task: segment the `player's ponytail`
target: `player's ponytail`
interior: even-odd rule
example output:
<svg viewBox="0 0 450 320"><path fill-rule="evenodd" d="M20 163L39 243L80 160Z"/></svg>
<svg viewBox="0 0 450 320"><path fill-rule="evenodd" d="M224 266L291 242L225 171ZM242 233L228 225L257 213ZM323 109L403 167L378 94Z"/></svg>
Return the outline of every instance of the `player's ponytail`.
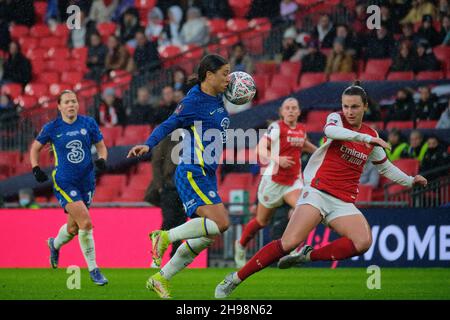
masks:
<svg viewBox="0 0 450 320"><path fill-rule="evenodd" d="M366 105L368 102L368 96L366 92L361 85L361 83L359 80L355 80L353 84L345 89L343 93L343 95L360 96L364 105Z"/></svg>

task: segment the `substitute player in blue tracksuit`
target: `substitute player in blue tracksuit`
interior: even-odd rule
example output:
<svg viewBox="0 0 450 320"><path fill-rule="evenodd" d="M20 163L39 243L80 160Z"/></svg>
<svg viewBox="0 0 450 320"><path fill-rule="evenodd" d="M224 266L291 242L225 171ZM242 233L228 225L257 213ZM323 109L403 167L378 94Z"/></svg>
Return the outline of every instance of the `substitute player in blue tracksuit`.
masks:
<svg viewBox="0 0 450 320"><path fill-rule="evenodd" d="M51 144L55 159L55 168L52 173L54 194L67 214L68 222L61 227L56 238L49 238L48 243L50 251L50 263L53 268L57 268L61 246L69 242L77 233L82 252L86 260L92 281L98 285L104 285L108 283L107 279L101 273L96 263L92 224L88 209L93 198L95 187L95 179L94 166L91 155L91 146L93 145L97 148L98 158L94 163L100 171L106 169L107 149L103 141L103 137L95 120L90 117L78 115L79 106L76 94L69 90L64 90L58 98L58 106L61 116L45 125L31 146L30 157L33 174L38 182L48 181L48 176L39 168L39 153L47 143Z"/></svg>
<svg viewBox="0 0 450 320"><path fill-rule="evenodd" d="M177 128L185 128L185 134L182 144L183 148L181 158L175 173L175 183L187 215L191 219L182 225L167 231L158 230L151 233L153 262L159 267L164 253L170 243L182 240L188 240L180 246L170 261L157 273L148 279L147 288L154 290L161 298L170 298L169 281L174 275L189 265L200 252L212 244L214 237L222 233L228 229L229 223L228 213L217 192L216 171L230 121L228 114L223 103L223 93L226 89L229 81L230 66L226 60L218 55L208 55L201 60L198 71L198 82L188 93L171 116L155 129L144 145L135 146L129 152L128 157L139 156L148 152L165 137Z"/></svg>

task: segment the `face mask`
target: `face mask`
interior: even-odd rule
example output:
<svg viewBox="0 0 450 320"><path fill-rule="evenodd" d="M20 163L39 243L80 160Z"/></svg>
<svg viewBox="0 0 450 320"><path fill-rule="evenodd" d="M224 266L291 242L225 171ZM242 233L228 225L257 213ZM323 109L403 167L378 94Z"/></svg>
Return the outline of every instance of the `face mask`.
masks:
<svg viewBox="0 0 450 320"><path fill-rule="evenodd" d="M22 199L19 199L19 202L22 207L23 207L27 206L30 202L30 200L26 198Z"/></svg>

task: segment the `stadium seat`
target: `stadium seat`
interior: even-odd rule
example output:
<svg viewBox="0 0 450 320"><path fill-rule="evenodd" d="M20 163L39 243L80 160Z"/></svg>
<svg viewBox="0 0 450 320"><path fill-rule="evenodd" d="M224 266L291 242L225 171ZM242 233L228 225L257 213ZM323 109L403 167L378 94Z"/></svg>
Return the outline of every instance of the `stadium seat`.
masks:
<svg viewBox="0 0 450 320"><path fill-rule="evenodd" d="M158 47L158 49L160 56L164 61L163 63L165 67L169 67L175 65L181 61L181 57L182 51L180 47L173 45L169 45L167 46L162 46Z"/></svg>
<svg viewBox="0 0 450 320"><path fill-rule="evenodd" d="M70 31L68 28L66 23L60 23L58 24L57 24L55 29L53 31L53 36L59 37L65 41L67 41Z"/></svg>
<svg viewBox="0 0 450 320"><path fill-rule="evenodd" d="M288 95L290 93L290 89L287 87L281 87L271 88L271 87L266 90L264 95L261 101L259 102L264 103L270 101L275 100Z"/></svg>
<svg viewBox="0 0 450 320"><path fill-rule="evenodd" d="M266 90L266 88L268 88L270 82L270 78L268 75L260 74L257 74L253 75L253 79L254 79L257 90L257 95L258 99L262 99L264 97Z"/></svg>
<svg viewBox="0 0 450 320"><path fill-rule="evenodd" d="M327 81L326 78L326 74L324 73L303 73L301 76L299 86L295 89L305 89L313 86L318 85Z"/></svg>
<svg viewBox="0 0 450 320"><path fill-rule="evenodd" d="M304 123L306 132L323 132L324 124L325 123L315 122L310 122L308 121Z"/></svg>
<svg viewBox="0 0 450 320"><path fill-rule="evenodd" d="M42 23L40 24L36 24L30 28L30 33L29 31L30 36L37 38L41 38L46 37L51 35L51 32L48 26L48 25Z"/></svg>
<svg viewBox="0 0 450 320"><path fill-rule="evenodd" d="M261 62L255 62L255 74L259 74L268 75L271 79L273 75L278 72L278 64L274 62L263 62L259 61Z"/></svg>
<svg viewBox="0 0 450 320"><path fill-rule="evenodd" d="M252 0L228 0L229 7L230 7L232 11L234 16L238 18L242 18L246 16L249 11L251 6Z"/></svg>
<svg viewBox="0 0 450 320"><path fill-rule="evenodd" d="M47 49L54 48L61 48L65 46L66 44L65 39L61 37L54 36L50 36L48 37L40 38L39 43L39 47L42 48L49 48Z"/></svg>
<svg viewBox="0 0 450 320"><path fill-rule="evenodd" d="M65 83L51 83L49 87L49 91L50 95L54 96L58 96L62 91L67 90L71 90L73 89L73 85Z"/></svg>
<svg viewBox="0 0 450 320"><path fill-rule="evenodd" d="M1 90L2 94L4 94L8 95L13 99L17 98L22 92L22 85L18 83L6 83L8 84L4 84L1 86Z"/></svg>
<svg viewBox="0 0 450 320"><path fill-rule="evenodd" d="M37 103L38 101L36 97L32 96L21 95L14 100L14 102L18 104L25 109L34 107Z"/></svg>
<svg viewBox="0 0 450 320"><path fill-rule="evenodd" d="M230 186L236 189L247 189L252 183L253 177L251 173L228 173L224 178L223 183L222 181L222 186Z"/></svg>
<svg viewBox="0 0 450 320"><path fill-rule="evenodd" d="M138 164L136 171L136 175L140 177L140 179L145 179L148 181L152 181L153 177L153 168L150 162L142 162ZM133 179L130 179L130 184L132 180L133 182Z"/></svg>
<svg viewBox="0 0 450 320"><path fill-rule="evenodd" d="M113 187L117 189L118 190L120 190L127 185L127 176L124 174L105 174L100 177L100 181L97 185L100 187Z"/></svg>
<svg viewBox="0 0 450 320"><path fill-rule="evenodd" d="M125 188L124 188L119 198L118 197L118 201L125 202L140 202L144 201L145 194L146 190L144 189L139 189L127 187Z"/></svg>
<svg viewBox="0 0 450 320"><path fill-rule="evenodd" d="M435 129L438 121L436 120L421 120L417 122L416 128L419 129Z"/></svg>
<svg viewBox="0 0 450 320"><path fill-rule="evenodd" d="M214 35L215 35L220 32L225 32L227 29L226 20L224 19L218 18L215 18L208 20L207 25L208 23L209 31L210 33Z"/></svg>
<svg viewBox="0 0 450 320"><path fill-rule="evenodd" d="M15 25L11 25L9 29L10 31L10 35L12 39L17 41L18 40L21 38L26 37L29 33L29 29L27 26L23 25L13 24Z"/></svg>
<svg viewBox="0 0 450 320"><path fill-rule="evenodd" d="M19 151L1 151L0 154L0 172L4 173L8 176L12 175L16 173L16 167L19 162L20 164L21 155Z"/></svg>
<svg viewBox="0 0 450 320"><path fill-rule="evenodd" d="M113 22L103 22L97 24L97 30L101 36L103 41L106 41L109 36L114 34L116 30L117 26L117 24Z"/></svg>
<svg viewBox="0 0 450 320"><path fill-rule="evenodd" d="M25 94L31 96L35 96L40 97L48 94L48 85L43 83L33 82L34 83L29 83L25 86L24 90Z"/></svg>
<svg viewBox="0 0 450 320"><path fill-rule="evenodd" d="M297 81L297 77L298 76L294 75L289 76L281 74L275 74L272 78L272 80L270 86L271 89L276 89L280 88L282 91L285 87L286 88L288 94L292 92L296 86Z"/></svg>
<svg viewBox="0 0 450 320"><path fill-rule="evenodd" d="M361 79L359 80L368 81L381 81L385 79L385 76L381 73L376 74L374 73L369 73L363 72L365 73L361 73L359 77Z"/></svg>
<svg viewBox="0 0 450 320"><path fill-rule="evenodd" d="M18 40L21 47L21 51L28 57L29 51L30 51L39 47L40 41L38 38L36 38L24 36Z"/></svg>
<svg viewBox="0 0 450 320"><path fill-rule="evenodd" d="M262 36L261 38L261 34L260 31L254 29L250 29L252 30L245 31L241 33L240 34L241 41L244 45L247 51L252 54L255 55L262 55L264 51L264 40Z"/></svg>
<svg viewBox="0 0 450 320"><path fill-rule="evenodd" d="M293 77L297 80L295 81L297 82L301 69L301 63L299 62L293 62L285 61L280 64L280 69L279 73L286 76Z"/></svg>
<svg viewBox="0 0 450 320"><path fill-rule="evenodd" d="M388 122L385 129L388 130L395 128L398 129L413 129L413 121L392 121Z"/></svg>
<svg viewBox="0 0 450 320"><path fill-rule="evenodd" d="M382 121L365 121L364 123L370 127L373 128L378 131L379 130L383 130L384 128L384 122Z"/></svg>
<svg viewBox="0 0 450 320"><path fill-rule="evenodd" d="M421 71L423 72L419 72L416 76L416 80L439 80L444 79L444 75L443 71Z"/></svg>
<svg viewBox="0 0 450 320"><path fill-rule="evenodd" d="M151 10L156 5L157 1L155 0L135 0L134 4L137 9L145 9L147 12Z"/></svg>
<svg viewBox="0 0 450 320"><path fill-rule="evenodd" d="M44 67L46 71L52 71L60 73L63 72L72 70L72 65L65 59L59 59L53 60L47 60L42 63L44 63Z"/></svg>
<svg viewBox="0 0 450 320"><path fill-rule="evenodd" d="M83 80L84 75L82 72L74 71L65 71L67 72L63 72L61 76L61 81L68 84L74 85L78 83Z"/></svg>
<svg viewBox="0 0 450 320"><path fill-rule="evenodd" d="M58 48L52 48L48 49L47 56L48 59L63 60L68 59L70 56L71 55L69 49L67 48L60 47Z"/></svg>
<svg viewBox="0 0 450 320"><path fill-rule="evenodd" d="M372 201L372 195L373 187L369 185L358 184L358 189L359 191L357 197L356 202L368 202Z"/></svg>
<svg viewBox="0 0 450 320"><path fill-rule="evenodd" d="M50 84L57 83L60 81L60 77L58 72L50 71L52 72L44 72L40 74L38 74L37 78L37 82Z"/></svg>
<svg viewBox="0 0 450 320"><path fill-rule="evenodd" d="M394 81L407 81L414 80L414 73L412 72L390 72L387 77L387 80Z"/></svg>
<svg viewBox="0 0 450 320"><path fill-rule="evenodd" d="M307 113L307 119L306 123L314 123L320 125L321 129L322 128L325 126L327 117L331 112L331 110L314 110Z"/></svg>
<svg viewBox="0 0 450 320"><path fill-rule="evenodd" d="M357 79L356 73L352 72L347 72L349 73L334 73L330 74L329 79L329 81L336 82L342 82L353 81L356 79Z"/></svg>
<svg viewBox="0 0 450 320"><path fill-rule="evenodd" d="M236 34L228 32L223 32L225 33L218 33L217 35L220 40L219 39L219 44L222 46L231 48L234 45L238 43L239 43L240 39L239 38Z"/></svg>
<svg viewBox="0 0 450 320"><path fill-rule="evenodd" d="M119 189L115 186L111 184L111 186L107 186L105 187L101 186L97 186L96 191L95 191L93 200L96 202L110 202L117 201L118 196L120 189Z"/></svg>
<svg viewBox="0 0 450 320"><path fill-rule="evenodd" d="M419 169L420 163L418 160L414 159L399 159L394 161L393 160L393 164L408 175L413 176L417 175L419 173Z"/></svg>
<svg viewBox="0 0 450 320"><path fill-rule="evenodd" d="M147 125L129 125L125 127L122 137L117 138L116 143L116 145L133 145L138 143L142 143L147 139L151 132L151 127Z"/></svg>
<svg viewBox="0 0 450 320"><path fill-rule="evenodd" d="M392 59L369 59L367 62L364 72L364 73L369 74L377 75L381 75L384 79L392 63Z"/></svg>
<svg viewBox="0 0 450 320"><path fill-rule="evenodd" d="M255 164L257 161L257 156L256 149L254 148L244 148L237 151L236 159L237 163L248 163Z"/></svg>
<svg viewBox="0 0 450 320"><path fill-rule="evenodd" d="M249 29L248 21L247 19L239 18L231 18L233 19L229 19L226 23L227 30L231 31L232 32L242 32L248 29Z"/></svg>
<svg viewBox="0 0 450 320"><path fill-rule="evenodd" d="M40 23L45 23L45 20L44 20L47 9L47 1L34 1L34 9L36 17L36 20Z"/></svg>
<svg viewBox="0 0 450 320"><path fill-rule="evenodd" d="M72 49L71 54L72 58L78 59L84 62L86 62L88 53L88 48L86 47L79 47L81 48L76 48Z"/></svg>
<svg viewBox="0 0 450 320"><path fill-rule="evenodd" d="M262 38L266 38L269 34L272 28L272 27L271 23L269 19L265 17L260 17L258 18L253 18L253 19L249 21L249 27L254 29L264 36Z"/></svg>
<svg viewBox="0 0 450 320"><path fill-rule="evenodd" d="M115 146L116 139L122 135L122 127L120 126L116 126L112 127L101 127L100 129L103 135L104 141L107 147L111 147Z"/></svg>
<svg viewBox="0 0 450 320"><path fill-rule="evenodd" d="M48 198L45 196L36 196L35 199L36 202L42 204L42 203L46 203L48 202Z"/></svg>
<svg viewBox="0 0 450 320"><path fill-rule="evenodd" d="M26 51L25 56L31 60L36 60L34 59L43 60L47 58L47 55L48 49L40 48L30 48Z"/></svg>

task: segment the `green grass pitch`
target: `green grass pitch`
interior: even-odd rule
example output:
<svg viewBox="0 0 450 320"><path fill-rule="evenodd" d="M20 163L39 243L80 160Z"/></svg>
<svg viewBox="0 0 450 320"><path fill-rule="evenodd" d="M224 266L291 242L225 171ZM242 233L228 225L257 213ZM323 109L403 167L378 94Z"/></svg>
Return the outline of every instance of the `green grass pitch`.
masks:
<svg viewBox="0 0 450 320"><path fill-rule="evenodd" d="M254 275L236 289L229 299L281 299L285 300L300 299L434 299L450 299L450 269L446 268L397 269L393 268L381 268L381 289L367 289L367 280L370 275L364 268L346 268L338 269L312 268L281 270L274 268L268 268ZM66 269L0 269L0 300L23 299L44 299L48 300L71 299L95 300L118 299L149 300L158 298L156 294L145 289L145 283L148 277L154 273L156 269L102 269L110 284L98 288L90 281L87 269L81 269L81 288L69 290L66 284L70 274L66 274ZM172 294L174 299L183 299L198 300L214 299L214 287L233 269L210 268L206 269L186 269L172 279Z"/></svg>

